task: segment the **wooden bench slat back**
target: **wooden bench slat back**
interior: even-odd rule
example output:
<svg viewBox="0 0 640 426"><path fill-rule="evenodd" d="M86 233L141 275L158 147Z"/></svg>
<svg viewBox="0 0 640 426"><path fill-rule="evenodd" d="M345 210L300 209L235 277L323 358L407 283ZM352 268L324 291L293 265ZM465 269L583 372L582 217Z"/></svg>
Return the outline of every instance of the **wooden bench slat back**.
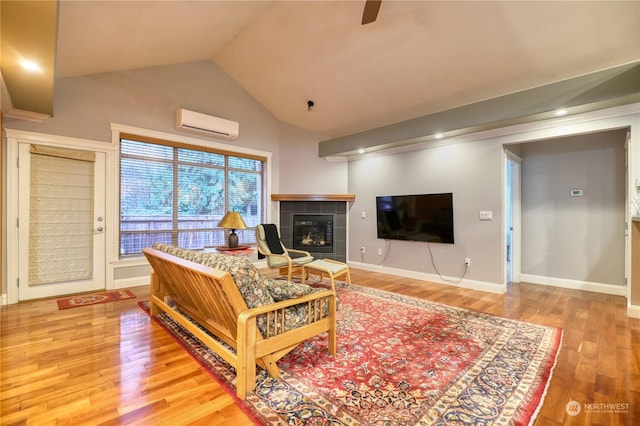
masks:
<svg viewBox="0 0 640 426"><path fill-rule="evenodd" d="M220 338L236 340L238 314L248 308L237 286L229 273L215 269L193 262L150 248L144 248L143 252L155 272L159 277L165 290L179 308L183 308L204 326L213 326L214 332L223 334Z"/></svg>

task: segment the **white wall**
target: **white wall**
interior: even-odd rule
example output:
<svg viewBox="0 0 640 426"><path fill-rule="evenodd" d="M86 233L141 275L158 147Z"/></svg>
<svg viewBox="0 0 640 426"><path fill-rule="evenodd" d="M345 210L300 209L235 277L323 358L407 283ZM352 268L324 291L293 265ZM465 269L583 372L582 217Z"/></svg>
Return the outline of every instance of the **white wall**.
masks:
<svg viewBox="0 0 640 426"><path fill-rule="evenodd" d="M625 144L627 129L617 130L521 144L522 170L522 274L592 283L601 283L623 286L625 274L625 241L624 236L625 206ZM585 194L580 197L570 197L570 189L581 189Z"/></svg>

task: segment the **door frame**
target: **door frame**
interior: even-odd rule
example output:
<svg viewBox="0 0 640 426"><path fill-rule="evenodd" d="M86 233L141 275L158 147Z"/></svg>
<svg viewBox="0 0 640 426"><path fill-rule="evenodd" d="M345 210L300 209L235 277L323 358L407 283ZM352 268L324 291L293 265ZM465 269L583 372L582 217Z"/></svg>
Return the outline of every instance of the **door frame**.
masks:
<svg viewBox="0 0 640 426"><path fill-rule="evenodd" d="M11 129L5 129L7 145L7 188L7 226L6 230L7 246L7 303L11 304L19 302L19 295L18 282L19 278L18 245L19 240L18 235L19 205L18 207L19 144L25 143L104 153L105 157L105 168L104 172L105 188L105 210L104 214L105 240L105 259L104 266L105 288L109 290L114 288L113 275L108 273L110 260L107 248L113 246L115 236L113 227L115 223L112 206L113 202L114 163L116 156L116 148L114 144L83 139L37 133Z"/></svg>
<svg viewBox="0 0 640 426"><path fill-rule="evenodd" d="M31 260L31 247L29 242L31 233L31 203L32 187L31 170L33 158L30 149L33 145L28 143L19 143L20 166L19 171L19 182L20 194L29 196L19 197L18 209L23 226L18 227L19 238L18 243L19 252L18 257L19 264L18 269L21 282L18 291L20 301L59 296L91 291L105 290L105 231L98 232L94 231L105 221L96 221L97 216L104 218L104 204L106 200L104 193L106 188L105 175L105 155L101 152L94 152L95 158L90 164L93 171L93 200L92 227L93 231L92 244L92 272L89 278L43 283L36 285L29 285L30 279L29 267ZM89 163L82 161L77 162L87 164Z"/></svg>
<svg viewBox="0 0 640 426"><path fill-rule="evenodd" d="M512 282L520 282L521 264L521 167L522 159L505 147L504 152L504 167L505 171L504 175L505 179L504 188L504 205L505 229L504 248L505 246L504 266L505 286ZM510 260L511 266L509 270L508 266L507 253L508 235L509 230L506 229L507 219L509 215L511 218L511 226L513 230L511 233L511 255ZM507 181L509 177L506 171L510 162L512 164L510 181ZM506 193L510 190L510 194ZM506 202L510 199L510 203Z"/></svg>
<svg viewBox="0 0 640 426"><path fill-rule="evenodd" d="M633 214L630 207L635 196L634 191L640 192L639 179L635 178L635 182L631 182L633 174L633 163L632 148L631 144L632 140L631 127L627 132L624 146L625 152L625 222L624 226L625 246L625 269L624 273L626 290L625 294L628 310L631 306L631 302L632 294L631 290L632 280L632 263L631 259L632 253L632 230L633 224L632 220Z"/></svg>

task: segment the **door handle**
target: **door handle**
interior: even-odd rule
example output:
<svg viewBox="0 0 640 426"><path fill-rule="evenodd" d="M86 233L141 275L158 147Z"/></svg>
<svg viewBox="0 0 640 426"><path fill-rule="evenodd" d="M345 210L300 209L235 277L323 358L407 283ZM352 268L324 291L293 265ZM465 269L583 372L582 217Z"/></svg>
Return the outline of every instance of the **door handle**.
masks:
<svg viewBox="0 0 640 426"><path fill-rule="evenodd" d="M101 226L97 228L93 231L96 232L101 232L105 229Z"/></svg>

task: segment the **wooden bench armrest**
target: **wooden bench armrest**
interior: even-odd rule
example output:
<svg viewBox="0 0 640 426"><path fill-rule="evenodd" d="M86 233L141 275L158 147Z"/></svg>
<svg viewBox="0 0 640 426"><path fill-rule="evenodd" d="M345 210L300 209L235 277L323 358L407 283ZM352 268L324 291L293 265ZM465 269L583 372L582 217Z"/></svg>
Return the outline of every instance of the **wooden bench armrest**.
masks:
<svg viewBox="0 0 640 426"><path fill-rule="evenodd" d="M255 360L261 358L268 371L277 371L276 361L303 340L307 339L324 331L328 331L328 349L330 354L335 354L337 349L336 340L336 294L332 291L326 290L268 305L245 310L239 313L237 325L237 354L238 360L237 371L238 375L237 388L238 394L242 399L247 392L255 387L256 364ZM307 324L300 327L284 331L284 326L279 330L275 324L271 331L267 328L267 336L258 342L257 315L267 315L267 323L271 317L275 323L284 318L285 308L299 304L307 304L308 313ZM323 315L322 299L328 299L327 315Z"/></svg>

